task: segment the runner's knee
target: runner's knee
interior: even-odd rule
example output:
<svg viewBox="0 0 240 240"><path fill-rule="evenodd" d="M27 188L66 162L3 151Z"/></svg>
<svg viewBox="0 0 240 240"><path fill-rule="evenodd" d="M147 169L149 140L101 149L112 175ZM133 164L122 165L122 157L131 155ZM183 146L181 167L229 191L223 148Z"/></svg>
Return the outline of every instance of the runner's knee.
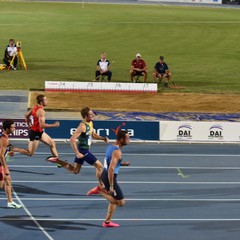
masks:
<svg viewBox="0 0 240 240"><path fill-rule="evenodd" d="M125 201L126 203L125 199L121 199L123 200L119 200L117 203L117 206L119 207L123 207L121 206L125 205Z"/></svg>

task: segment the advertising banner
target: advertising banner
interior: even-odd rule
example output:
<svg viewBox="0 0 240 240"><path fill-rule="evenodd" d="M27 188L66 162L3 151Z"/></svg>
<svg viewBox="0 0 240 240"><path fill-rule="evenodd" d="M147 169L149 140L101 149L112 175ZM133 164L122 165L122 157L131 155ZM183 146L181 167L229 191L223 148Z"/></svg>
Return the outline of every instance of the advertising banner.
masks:
<svg viewBox="0 0 240 240"><path fill-rule="evenodd" d="M188 121L190 122L172 121L160 121L160 141L187 141L192 142L190 141L209 142L240 142L240 123L226 122L194 122Z"/></svg>
<svg viewBox="0 0 240 240"><path fill-rule="evenodd" d="M94 128L97 134L103 136L107 136L111 139L115 139L116 133L121 129L127 130L131 138L137 140L144 140L159 141L159 122L132 121L94 121ZM45 129L45 132L50 135L53 139L57 139L68 140L74 132L78 126L80 122L79 120L59 120L60 124L60 128L51 128ZM16 128L14 132L9 138L16 139L28 139L28 128L26 123L24 119L13 119L15 124ZM3 119L0 119L0 134L2 131L2 123ZM55 120L48 120L45 122L50 123L56 122Z"/></svg>
<svg viewBox="0 0 240 240"><path fill-rule="evenodd" d="M9 136L11 137L9 138L22 139L28 139L28 127L24 119L13 119L13 120L15 124L16 128L13 134ZM3 119L0 119L0 134L2 131L2 125Z"/></svg>
<svg viewBox="0 0 240 240"><path fill-rule="evenodd" d="M223 2L222 0L223 4L238 5L240 5L240 0L223 0Z"/></svg>
<svg viewBox="0 0 240 240"><path fill-rule="evenodd" d="M97 134L103 136L107 136L111 139L115 139L117 131L121 129L127 130L131 138L131 139L142 140L148 140L159 141L159 122L132 121L94 121L94 128ZM52 128L46 129L46 133L47 133L51 136L56 139L69 139L79 125L80 121L76 120L60 120L60 124L61 124L60 128ZM55 121L48 121L49 124Z"/></svg>

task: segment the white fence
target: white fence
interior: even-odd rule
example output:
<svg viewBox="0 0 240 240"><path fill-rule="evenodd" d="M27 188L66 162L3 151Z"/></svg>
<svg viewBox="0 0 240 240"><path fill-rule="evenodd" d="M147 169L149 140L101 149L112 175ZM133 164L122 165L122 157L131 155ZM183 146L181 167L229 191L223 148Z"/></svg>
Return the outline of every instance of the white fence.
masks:
<svg viewBox="0 0 240 240"><path fill-rule="evenodd" d="M200 3L207 4L205 3L210 4L222 4L222 0L137 0L140 1L149 1L153 2L151 1L160 2L174 2L179 3L177 2L182 3L195 3L202 4Z"/></svg>

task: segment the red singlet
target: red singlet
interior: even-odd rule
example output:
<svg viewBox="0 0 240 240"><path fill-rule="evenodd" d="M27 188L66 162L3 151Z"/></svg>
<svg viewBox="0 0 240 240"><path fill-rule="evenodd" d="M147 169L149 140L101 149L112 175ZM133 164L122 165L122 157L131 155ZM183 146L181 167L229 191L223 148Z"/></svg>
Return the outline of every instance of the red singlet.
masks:
<svg viewBox="0 0 240 240"><path fill-rule="evenodd" d="M41 108L43 108L42 106L36 105L32 110L31 115L32 113L33 119L33 124L31 128L31 130L38 132L42 132L43 130L40 126L38 117L36 115L37 111Z"/></svg>

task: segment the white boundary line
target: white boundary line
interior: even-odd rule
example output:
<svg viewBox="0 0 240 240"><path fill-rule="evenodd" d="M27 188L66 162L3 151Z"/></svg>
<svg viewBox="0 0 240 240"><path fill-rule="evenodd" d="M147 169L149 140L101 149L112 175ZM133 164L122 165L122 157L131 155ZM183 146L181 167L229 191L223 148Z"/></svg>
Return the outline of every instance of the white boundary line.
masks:
<svg viewBox="0 0 240 240"><path fill-rule="evenodd" d="M36 225L44 234L49 240L54 240L45 230L38 222L38 221L40 221L33 217L33 215L28 210L25 206L21 200L18 196L16 192L15 192L13 188L13 193L15 197L22 206L24 210L27 214L29 216L30 220L32 220Z"/></svg>
<svg viewBox="0 0 240 240"><path fill-rule="evenodd" d="M209 170L240 170L240 167L192 167L180 166L172 167L168 166L164 167L154 166L129 166L121 168L121 171L131 169L175 169L179 168L184 169L194 169L204 170L202 169ZM37 165L8 165L12 168L55 168L56 170L56 166L52 165L51 166ZM94 169L92 167L92 166L84 166L84 168Z"/></svg>
<svg viewBox="0 0 240 240"><path fill-rule="evenodd" d="M163 156L170 157L175 156L180 157L178 156L189 157L240 157L240 154L181 154L157 153L130 153L124 152L124 156ZM73 156L72 158L74 159L74 154L72 153L68 153L64 152L66 153L60 153L58 154L62 156L65 155L71 155ZM95 155L105 156L104 152L94 152ZM46 155L46 152L38 152L34 154L37 155ZM15 154L18 155L18 154L22 156L21 154L17 153ZM31 157L34 158L34 157L35 156Z"/></svg>
<svg viewBox="0 0 240 240"><path fill-rule="evenodd" d="M240 198L233 199L235 198L227 199L215 199L213 198L209 199L205 198L199 199L195 198L185 199L178 198L174 199L164 198L155 198L151 199L151 198L146 199L142 198L125 198L126 201L161 201L159 202L168 201L174 201L193 202L197 201L202 202L239 202L240 200ZM103 198L90 198L86 196L85 198L22 198L22 200L27 201L69 201L83 201L81 202L88 201L107 201ZM6 198L0 198L0 200L6 200Z"/></svg>
<svg viewBox="0 0 240 240"><path fill-rule="evenodd" d="M118 181L118 183L125 184L175 184L180 185L185 184L194 185L192 184L205 185L239 185L240 183L240 182L208 182L210 181L202 182L176 182L154 181ZM85 183L97 184L97 181L75 181L69 180L71 181L67 181L45 180L47 181L39 180L35 181L27 180L14 180L13 183L39 183L58 184L70 184L68 183L75 184L87 184Z"/></svg>
<svg viewBox="0 0 240 240"><path fill-rule="evenodd" d="M151 218L115 218L117 219L113 219L113 221L131 221L135 222L142 221L218 221L222 222L227 221L240 221L240 218L233 219L231 218L220 219L214 218L216 219L198 218L200 219L194 218L155 218L157 219ZM37 221L76 221L85 221L83 222L92 221L104 221L104 219L98 218L94 218L89 219L85 218L53 218L49 219L45 218L36 218ZM22 219L16 218L1 218L1 220L8 221L25 221L30 220L27 218L20 218Z"/></svg>

